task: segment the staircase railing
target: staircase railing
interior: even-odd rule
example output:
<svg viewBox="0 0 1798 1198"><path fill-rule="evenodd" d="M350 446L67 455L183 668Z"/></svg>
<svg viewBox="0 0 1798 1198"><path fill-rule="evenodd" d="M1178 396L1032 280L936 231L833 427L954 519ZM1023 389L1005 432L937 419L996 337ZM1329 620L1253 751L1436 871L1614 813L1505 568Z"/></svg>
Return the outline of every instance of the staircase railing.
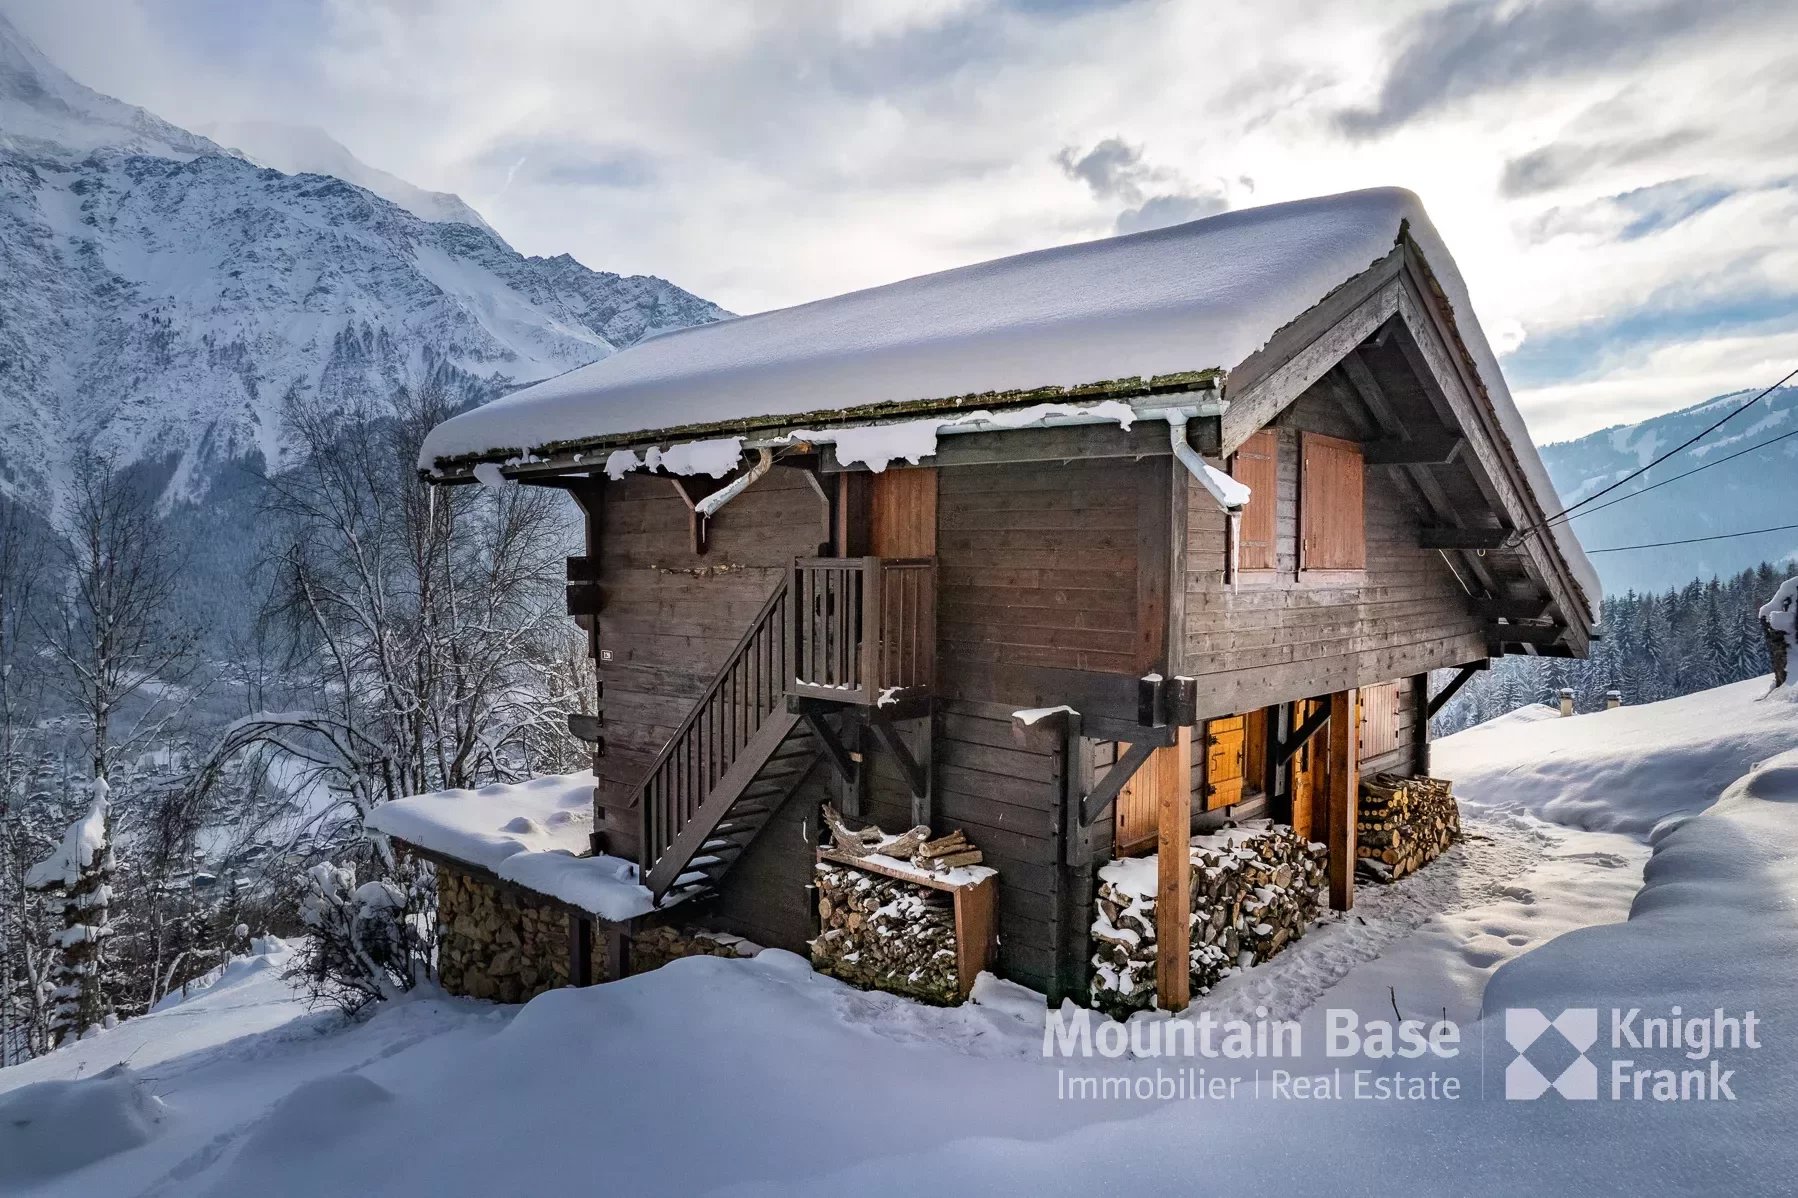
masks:
<svg viewBox="0 0 1798 1198"><path fill-rule="evenodd" d="M672 847L718 783L776 711L784 711L790 634L789 578L783 577L735 648L651 766L639 790L641 833L639 856L640 876L648 878L660 858Z"/></svg>
<svg viewBox="0 0 1798 1198"><path fill-rule="evenodd" d="M794 695L860 705L878 704L883 698L928 691L934 684L936 587L934 559L862 558L802 558L795 561L789 584L795 615L789 690Z"/></svg>

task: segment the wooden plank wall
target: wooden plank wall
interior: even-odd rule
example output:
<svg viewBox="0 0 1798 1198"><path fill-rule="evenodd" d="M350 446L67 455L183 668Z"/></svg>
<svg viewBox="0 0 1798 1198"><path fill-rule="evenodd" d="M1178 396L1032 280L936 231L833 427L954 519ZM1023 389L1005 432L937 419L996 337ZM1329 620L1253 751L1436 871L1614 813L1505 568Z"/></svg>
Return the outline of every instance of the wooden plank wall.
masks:
<svg viewBox="0 0 1798 1198"><path fill-rule="evenodd" d="M1389 751L1364 757L1361 762L1362 777L1388 771L1408 774L1414 771L1416 749L1422 729L1419 724L1416 688L1410 679L1403 679L1396 688L1397 731L1396 742Z"/></svg>
<svg viewBox="0 0 1798 1198"><path fill-rule="evenodd" d="M1158 658L1165 610L1164 569L1144 568L1141 546L1145 513L1166 524L1165 490L1158 505L1141 503L1142 494L1166 476L1166 460L1094 459L1063 464L1035 463L944 469L939 476L939 676L948 694L973 701L1023 703L1029 700L1007 684L1006 667L1041 666L1141 676Z"/></svg>
<svg viewBox="0 0 1798 1198"><path fill-rule="evenodd" d="M1365 480L1367 559L1365 571L1301 572L1298 568L1298 433L1306 430L1352 439L1361 437L1351 415L1314 389L1275 421L1280 446L1275 571L1245 576L1234 589L1224 579L1226 523L1216 504L1191 484L1185 583L1184 671L1199 677L1200 718L1245 712L1255 708L1414 674L1483 657L1486 651L1480 624L1465 593L1438 554L1417 547L1420 517L1385 469L1369 468Z"/></svg>
<svg viewBox="0 0 1798 1198"><path fill-rule="evenodd" d="M606 753L596 760L596 815L613 854L634 858L638 845L638 813L625 806L649 766L742 635L794 557L817 552L822 506L807 480L796 470L776 469L739 496L712 522L707 553L692 553L688 511L668 479L635 475L607 485L599 546L605 610L599 617L600 645L612 658L598 664Z"/></svg>

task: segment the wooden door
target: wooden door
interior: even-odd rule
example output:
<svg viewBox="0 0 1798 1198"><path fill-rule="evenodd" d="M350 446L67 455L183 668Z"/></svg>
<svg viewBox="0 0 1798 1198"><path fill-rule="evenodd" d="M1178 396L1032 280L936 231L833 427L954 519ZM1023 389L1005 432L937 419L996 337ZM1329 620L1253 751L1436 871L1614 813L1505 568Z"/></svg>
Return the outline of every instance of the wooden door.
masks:
<svg viewBox="0 0 1798 1198"><path fill-rule="evenodd" d="M1161 772L1143 767L1121 789L1115 804L1114 831L1114 856L1122 857L1152 850L1156 844ZM1128 745L1120 744L1114 747L1120 758L1128 749Z"/></svg>
<svg viewBox="0 0 1798 1198"><path fill-rule="evenodd" d="M886 558L927 558L936 556L937 534L937 470L932 467L892 468L871 476L869 554Z"/></svg>
<svg viewBox="0 0 1798 1198"><path fill-rule="evenodd" d="M1246 770L1246 741L1244 716L1232 716L1206 721L1205 732L1204 810L1212 810L1241 802Z"/></svg>

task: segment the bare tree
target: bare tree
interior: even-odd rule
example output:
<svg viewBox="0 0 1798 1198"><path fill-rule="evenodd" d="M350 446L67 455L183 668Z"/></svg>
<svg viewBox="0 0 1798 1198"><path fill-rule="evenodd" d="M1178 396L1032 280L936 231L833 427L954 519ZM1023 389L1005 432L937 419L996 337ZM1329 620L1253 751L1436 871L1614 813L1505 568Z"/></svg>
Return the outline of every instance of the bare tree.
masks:
<svg viewBox="0 0 1798 1198"><path fill-rule="evenodd" d="M41 898L24 884L28 869L50 846L47 797L42 788L46 748L41 727L44 676L34 633L45 582L43 536L18 506L0 498L0 1068L43 1052L49 1044L49 931Z"/></svg>
<svg viewBox="0 0 1798 1198"><path fill-rule="evenodd" d="M113 454L89 454L77 463L73 504L58 552L63 570L61 599L37 627L58 667L51 680L72 711L88 755L88 809L66 831L60 849L33 868L26 883L34 889L56 892L64 924L56 939L56 987L51 1030L59 1037L78 1033L108 1015L110 999L104 969L105 941L110 937L114 831L113 802L120 764L136 745L156 735L185 703L197 636L174 621L174 603L180 560L155 511L154 498L130 479ZM123 727L123 712L132 703L142 706Z"/></svg>

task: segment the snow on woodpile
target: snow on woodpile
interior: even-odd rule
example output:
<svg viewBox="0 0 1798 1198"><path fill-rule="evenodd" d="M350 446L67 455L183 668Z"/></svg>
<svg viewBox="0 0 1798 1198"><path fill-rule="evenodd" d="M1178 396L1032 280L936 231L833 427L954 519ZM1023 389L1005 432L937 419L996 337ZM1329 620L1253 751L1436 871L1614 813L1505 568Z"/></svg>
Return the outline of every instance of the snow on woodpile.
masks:
<svg viewBox="0 0 1798 1198"><path fill-rule="evenodd" d="M1191 839L1190 985L1193 995L1206 995L1222 978L1266 961L1303 933L1317 917L1325 881L1326 848L1299 837L1290 827L1252 819ZM1156 998L1158 854L1112 861L1100 868L1092 933L1094 943L1092 997L1095 1007L1118 1016L1154 1006Z"/></svg>
<svg viewBox="0 0 1798 1198"><path fill-rule="evenodd" d="M545 777L518 784L494 784L475 790L447 790L406 798L378 806L367 820L369 827L406 843L487 870L506 880L609 920L625 920L653 909L650 892L638 883L636 864L606 855L587 856L593 824L591 770L574 774Z"/></svg>

